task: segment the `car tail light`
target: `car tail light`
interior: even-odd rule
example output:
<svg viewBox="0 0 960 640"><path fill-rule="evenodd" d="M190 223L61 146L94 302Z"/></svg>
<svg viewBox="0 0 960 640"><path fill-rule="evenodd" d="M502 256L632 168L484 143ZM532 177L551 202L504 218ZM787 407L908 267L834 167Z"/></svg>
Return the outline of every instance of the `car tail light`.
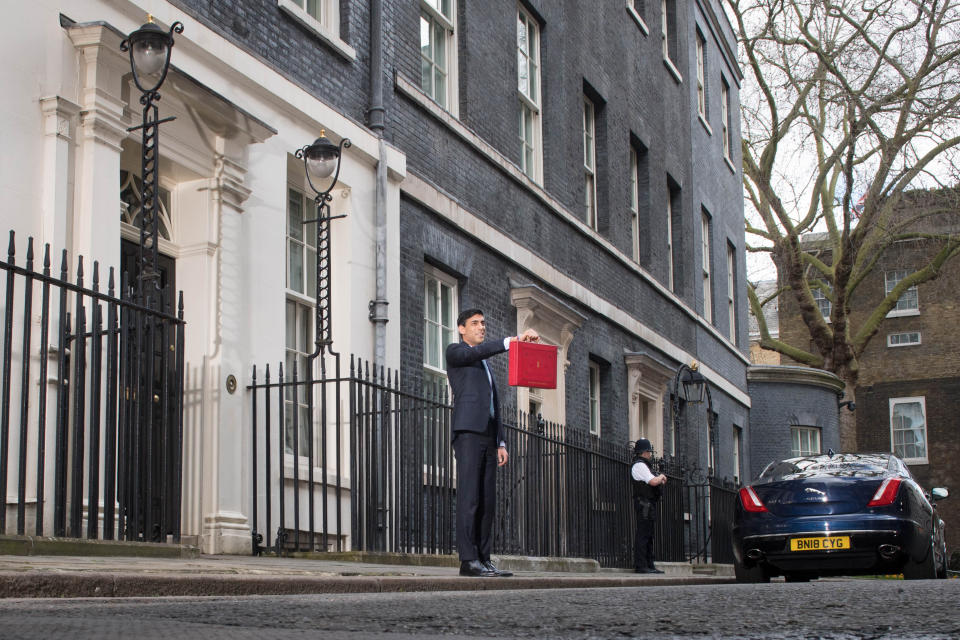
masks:
<svg viewBox="0 0 960 640"><path fill-rule="evenodd" d="M768 511L764 504L763 504L751 486L741 488L739 492L741 503L746 511L756 513Z"/></svg>
<svg viewBox="0 0 960 640"><path fill-rule="evenodd" d="M891 504L896 497L901 482L901 478L887 478L881 484L867 505L868 507L883 506Z"/></svg>

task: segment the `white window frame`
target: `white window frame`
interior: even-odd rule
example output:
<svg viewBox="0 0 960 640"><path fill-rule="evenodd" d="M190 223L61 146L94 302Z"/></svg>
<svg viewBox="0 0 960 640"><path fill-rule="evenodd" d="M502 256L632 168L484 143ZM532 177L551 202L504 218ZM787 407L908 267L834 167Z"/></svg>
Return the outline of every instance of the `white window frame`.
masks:
<svg viewBox="0 0 960 640"><path fill-rule="evenodd" d="M356 59L356 50L340 38L340 23L339 0L277 0L278 8L319 37L345 58L352 61ZM310 8L311 3L315 8L311 12Z"/></svg>
<svg viewBox="0 0 960 640"><path fill-rule="evenodd" d="M712 324L714 317L713 310L712 281L711 266L712 258L711 237L710 239L711 229L710 216L706 211L702 211L701 218L702 260L701 262L703 294L703 317L707 322Z"/></svg>
<svg viewBox="0 0 960 640"><path fill-rule="evenodd" d="M640 263L639 217L639 175L638 177L639 165L638 155L635 148L631 147L630 152L630 177L631 199L630 203L631 217L632 251L632 257L635 262Z"/></svg>
<svg viewBox="0 0 960 640"><path fill-rule="evenodd" d="M733 477L736 482L743 482L742 471L742 430L738 425L733 425L732 430L732 455Z"/></svg>
<svg viewBox="0 0 960 640"><path fill-rule="evenodd" d="M811 294L822 316L827 323L831 323L832 306L832 302L823 292L819 287L811 287Z"/></svg>
<svg viewBox="0 0 960 640"><path fill-rule="evenodd" d="M922 344L920 331L906 331L902 332L891 333L887 335L887 346L891 348L896 348L913 346L917 346ZM915 340L909 339L909 337L914 335L917 336ZM907 338L907 340L902 340L903 338Z"/></svg>
<svg viewBox="0 0 960 640"><path fill-rule="evenodd" d="M730 88L725 78L721 76L721 112L722 134L722 143L723 157L732 166L732 149L730 113Z"/></svg>
<svg viewBox="0 0 960 640"><path fill-rule="evenodd" d="M821 428L817 427L802 425L794 425L790 427L791 435L791 457L800 457L820 454L822 450ZM813 445L815 439L816 446Z"/></svg>
<svg viewBox="0 0 960 640"><path fill-rule="evenodd" d="M601 425L600 404L600 396L601 392L600 383L600 365L594 362L589 362L589 413L590 419L589 428L591 435L600 436Z"/></svg>
<svg viewBox="0 0 960 640"><path fill-rule="evenodd" d="M645 0L631 0L627 0L626 4L629 15L633 18L637 25L645 36L649 35L649 28L643 15L646 11ZM641 9L638 9L636 5L638 1L641 3Z"/></svg>
<svg viewBox="0 0 960 640"><path fill-rule="evenodd" d="M697 28L695 33L696 47L697 92L697 112L703 124L709 129L707 107L706 84L706 40Z"/></svg>
<svg viewBox="0 0 960 640"><path fill-rule="evenodd" d="M735 345L737 341L736 297L736 291L735 286L736 280L735 276L736 268L736 251L733 245L727 243L727 298L728 320L728 336Z"/></svg>
<svg viewBox="0 0 960 640"><path fill-rule="evenodd" d="M518 12L517 56L518 62L518 90L520 111L519 118L519 135L521 143L521 170L537 184L542 184L542 134L541 111L540 56L540 40L539 25L532 15L520 6ZM521 68L526 68L527 78L527 87L522 86ZM526 50L522 44L520 37L521 29L526 29ZM529 116L529 127L525 125Z"/></svg>
<svg viewBox="0 0 960 640"><path fill-rule="evenodd" d="M445 350L448 344L458 340L456 321L458 311L458 284L456 279L431 265L424 265L424 306L423 311L424 333L424 344L422 358L425 376L437 380L442 379L446 384L447 374L445 366ZM447 287L449 291L449 317L451 325L447 326L443 324L443 309L438 307L436 319L431 318L427 306L431 299L429 290L431 286L437 287L437 295L435 299L438 305L443 306L442 288ZM436 325L436 338L437 342L434 346L437 350L438 361L434 363L429 362L428 353L430 332L430 325Z"/></svg>
<svg viewBox="0 0 960 640"><path fill-rule="evenodd" d="M307 357L314 350L315 325L316 247L309 244L316 241L316 223L301 224L299 237L290 233L295 221L291 219L294 199L300 208L300 220L315 220L315 203L300 185L288 184L285 241L285 288L286 292L284 337L285 347L285 380L293 380L293 362L297 363L298 379L303 380L311 364ZM284 395L285 419L292 420L294 406L299 413L298 420L299 435L298 460L307 461L309 452L305 449L310 439L308 430L312 422L306 402L299 397L303 387L298 387L296 400L291 397L289 392ZM298 252L303 272L299 289L292 286L293 257ZM284 424L284 453L293 461L293 446ZM293 311L293 336L289 330L289 315ZM314 450L314 467L319 466L319 458ZM319 445L314 436L314 448Z"/></svg>
<svg viewBox="0 0 960 640"><path fill-rule="evenodd" d="M890 440L892 452L908 464L927 464L929 447L928 442L928 433L927 414L925 406L925 397L921 396L915 397L902 397L889 399ZM898 451L897 440L897 431L907 431L907 429L898 429L895 423L894 414L896 405L901 404L916 404L920 405L921 413L923 417L922 432L922 444L923 450L921 456L906 457L903 452L902 444Z"/></svg>
<svg viewBox="0 0 960 640"><path fill-rule="evenodd" d="M583 96L583 131L585 190L585 206L586 224L596 230L598 226L596 150L596 111L594 103L587 96Z"/></svg>
<svg viewBox="0 0 960 640"><path fill-rule="evenodd" d="M667 238L667 244L668 276L668 287L670 291L675 291L674 264L673 239L673 193L668 184L667 195L666 220Z"/></svg>
<svg viewBox="0 0 960 640"><path fill-rule="evenodd" d="M894 307L887 313L886 317L898 317L919 315L919 297L917 285L913 285L906 290L900 297ZM884 295L886 296L904 279L910 275L910 271L903 269L884 271ZM915 305L910 306L910 297L915 301Z"/></svg>
<svg viewBox="0 0 960 640"><path fill-rule="evenodd" d="M421 62L421 77L419 85L422 92L441 107L456 117L458 113L457 42L456 19L457 12L456 0L449 0L449 15L444 14L440 8L445 0L420 0L420 14L421 44L419 57ZM445 66L441 71L445 79L445 88L441 95L437 95L435 70L438 66L435 53L432 58L424 55L422 44L422 31L424 20L429 25L432 50L440 48L433 41L437 27L443 31L444 37L443 47ZM431 84L429 88L424 86L422 68L425 61L431 68Z"/></svg>
<svg viewBox="0 0 960 640"><path fill-rule="evenodd" d="M660 4L661 10L662 57L665 65L677 83L683 83L682 75L676 65L670 54L670 27L668 7L668 3L675 3L676 0L661 0Z"/></svg>

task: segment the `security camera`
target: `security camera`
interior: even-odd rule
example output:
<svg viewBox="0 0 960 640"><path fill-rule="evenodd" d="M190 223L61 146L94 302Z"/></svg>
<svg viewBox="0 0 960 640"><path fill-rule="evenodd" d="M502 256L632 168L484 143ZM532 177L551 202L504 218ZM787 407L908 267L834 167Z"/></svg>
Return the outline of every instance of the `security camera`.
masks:
<svg viewBox="0 0 960 640"><path fill-rule="evenodd" d="M855 411L856 407L856 403L853 401L844 401L839 403L839 407L841 408L845 406L851 412Z"/></svg>

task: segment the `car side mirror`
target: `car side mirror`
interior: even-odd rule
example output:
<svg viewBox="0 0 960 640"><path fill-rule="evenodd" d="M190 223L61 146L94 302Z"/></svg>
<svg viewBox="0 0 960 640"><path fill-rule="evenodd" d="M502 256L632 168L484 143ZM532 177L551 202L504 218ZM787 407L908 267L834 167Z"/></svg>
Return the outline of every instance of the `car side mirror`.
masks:
<svg viewBox="0 0 960 640"><path fill-rule="evenodd" d="M934 500L940 500L948 497L949 495L948 489L943 487L937 487L932 489L931 495Z"/></svg>

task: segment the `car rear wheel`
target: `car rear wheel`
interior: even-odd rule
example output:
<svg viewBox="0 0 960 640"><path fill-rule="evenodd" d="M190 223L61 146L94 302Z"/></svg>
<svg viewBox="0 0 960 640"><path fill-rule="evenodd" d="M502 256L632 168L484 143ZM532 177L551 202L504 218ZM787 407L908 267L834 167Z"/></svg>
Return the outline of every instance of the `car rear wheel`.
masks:
<svg viewBox="0 0 960 640"><path fill-rule="evenodd" d="M747 567L739 563L735 563L734 567L736 579L738 583L769 583L770 577L762 565L756 565L751 567Z"/></svg>
<svg viewBox="0 0 960 640"><path fill-rule="evenodd" d="M903 568L904 579L908 580L925 579L933 579L937 577L937 570L935 562L935 555L932 540L927 550L926 557L920 562L915 562L909 557Z"/></svg>

